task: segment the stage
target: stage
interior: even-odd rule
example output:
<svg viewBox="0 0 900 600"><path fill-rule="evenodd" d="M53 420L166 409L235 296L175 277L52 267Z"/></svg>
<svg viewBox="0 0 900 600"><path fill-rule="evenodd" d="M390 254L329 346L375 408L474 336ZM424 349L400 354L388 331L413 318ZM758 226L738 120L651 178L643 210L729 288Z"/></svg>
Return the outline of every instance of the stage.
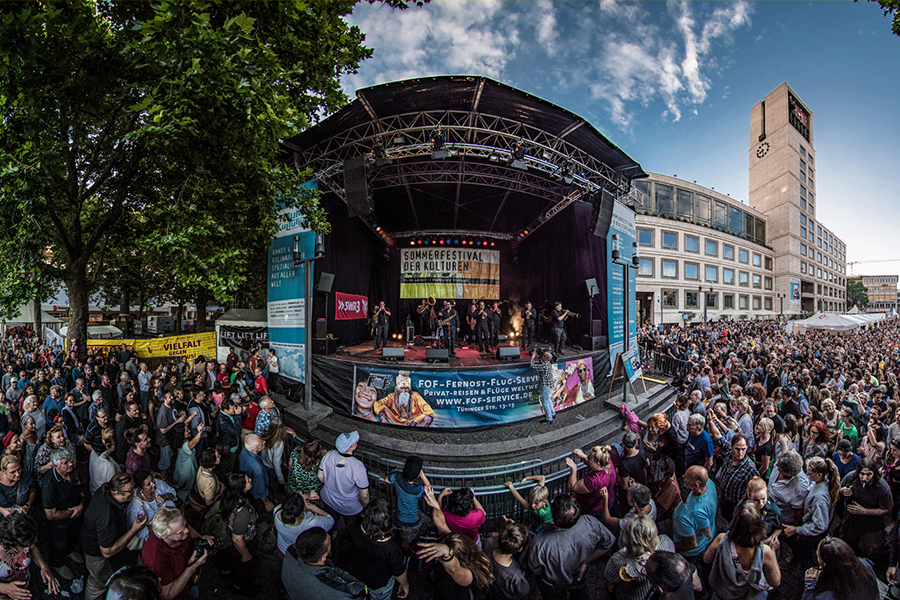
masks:
<svg viewBox="0 0 900 600"><path fill-rule="evenodd" d="M457 347L454 356L449 356L449 363L434 363L426 360L426 350L433 348L430 344L426 346L394 342L388 343L387 347L393 349L400 348L404 349L404 357L401 363L414 368L447 369L494 368L504 365L530 363L530 356L526 352L520 351L519 355L511 360L498 360L495 353L489 355L480 353L477 345L465 343ZM382 350L374 350L374 341L348 347L343 347L330 357L363 363L388 365L394 362L382 359ZM576 351L569 349L562 356L574 355ZM505 347L518 348L518 344L501 344ZM548 344L538 344L534 347L543 348L549 348Z"/></svg>

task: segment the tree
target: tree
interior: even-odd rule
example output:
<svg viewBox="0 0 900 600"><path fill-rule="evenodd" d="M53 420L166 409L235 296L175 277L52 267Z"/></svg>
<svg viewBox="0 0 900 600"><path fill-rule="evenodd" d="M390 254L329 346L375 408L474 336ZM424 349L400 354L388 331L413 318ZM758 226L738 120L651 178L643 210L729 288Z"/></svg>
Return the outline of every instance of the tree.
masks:
<svg viewBox="0 0 900 600"><path fill-rule="evenodd" d="M882 7L885 16L893 15L892 30L894 34L900 36L900 0L869 0L872 2L877 2Z"/></svg>
<svg viewBox="0 0 900 600"><path fill-rule="evenodd" d="M861 280L859 279L848 279L846 291L848 303L848 307L857 306L862 309L869 305L869 300L866 289Z"/></svg>
<svg viewBox="0 0 900 600"><path fill-rule="evenodd" d="M363 46L364 33L343 21L357 0L206 2L198 0L139 2L108 0L73 0L69 2L5 2L0 5L0 222L6 227L0 247L0 281L12 284L0 294L3 309L35 297L35 288L46 281L64 281L70 300L70 335L85 348L88 295L98 287L106 257L124 252L116 233L130 214L144 215L151 226L127 243L153 254L176 285L222 300L239 287L254 245L268 245L276 230L275 213L280 204L303 210L312 229L325 232L329 226L315 195L296 191L306 176L279 161L279 141L304 129L314 117L339 109L347 100L339 85L340 74L353 71L372 52ZM402 0L388 0L392 6L404 8Z"/></svg>

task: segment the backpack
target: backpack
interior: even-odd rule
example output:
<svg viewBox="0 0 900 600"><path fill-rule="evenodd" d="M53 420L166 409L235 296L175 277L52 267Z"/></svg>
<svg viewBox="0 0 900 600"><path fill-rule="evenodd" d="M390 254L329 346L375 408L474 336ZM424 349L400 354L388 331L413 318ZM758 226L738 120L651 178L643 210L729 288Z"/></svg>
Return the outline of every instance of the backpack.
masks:
<svg viewBox="0 0 900 600"><path fill-rule="evenodd" d="M213 538L216 549L221 550L230 547L233 543L227 520L227 516L222 514L221 507L221 499L215 502L210 508L207 514L200 531L201 535L210 536Z"/></svg>

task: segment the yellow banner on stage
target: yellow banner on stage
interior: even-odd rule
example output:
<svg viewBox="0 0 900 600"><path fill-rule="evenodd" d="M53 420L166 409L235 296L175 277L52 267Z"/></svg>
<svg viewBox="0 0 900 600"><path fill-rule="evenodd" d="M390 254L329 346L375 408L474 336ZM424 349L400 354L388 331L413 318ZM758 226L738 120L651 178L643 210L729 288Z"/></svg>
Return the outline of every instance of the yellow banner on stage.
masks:
<svg viewBox="0 0 900 600"><path fill-rule="evenodd" d="M117 348L123 343L130 347L139 357L148 359L172 357L183 357L191 361L201 355L213 359L216 355L216 347L215 332L195 334L160 338L135 340L136 339L114 339L108 340L90 339L87 344L89 348Z"/></svg>

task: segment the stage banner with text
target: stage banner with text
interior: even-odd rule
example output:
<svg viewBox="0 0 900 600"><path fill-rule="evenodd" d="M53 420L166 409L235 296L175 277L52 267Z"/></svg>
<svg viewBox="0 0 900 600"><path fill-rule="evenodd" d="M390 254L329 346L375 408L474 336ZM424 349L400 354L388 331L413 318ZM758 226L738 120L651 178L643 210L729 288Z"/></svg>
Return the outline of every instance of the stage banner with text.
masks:
<svg viewBox="0 0 900 600"><path fill-rule="evenodd" d="M407 371L353 364L353 389L351 398L347 398L353 417L398 426L450 428L485 426L512 422L542 416L537 372L528 365L488 370ZM554 386L551 396L557 412L595 398L593 356L587 356L554 365Z"/></svg>
<svg viewBox="0 0 900 600"><path fill-rule="evenodd" d="M615 364L615 358L624 348L624 330L626 294L626 271L628 288L627 295L629 315L630 348L636 348L636 311L635 307L636 289L636 270L613 262L612 251L617 248L620 253L620 262L631 263L636 233L635 224L635 212L620 202L615 202L606 244L607 260L607 290L608 338L611 364Z"/></svg>
<svg viewBox="0 0 900 600"><path fill-rule="evenodd" d="M335 320L346 320L365 319L368 315L368 299L366 296L335 292Z"/></svg>
<svg viewBox="0 0 900 600"><path fill-rule="evenodd" d="M216 332L207 332L196 334L148 339L113 339L109 340L89 339L86 346L95 349L102 348L106 351L117 348L124 343L141 359L158 359L172 357L182 357L189 362L200 356L212 359L216 358Z"/></svg>
<svg viewBox="0 0 900 600"><path fill-rule="evenodd" d="M268 252L267 318L269 342L269 348L278 350L280 375L302 383L305 378L305 275L303 263L295 264L293 252L295 235L300 237L301 260L312 257L315 250L315 233L307 228L303 214L298 209L285 209L278 212L279 230ZM317 181L313 180L303 185L313 189L317 188Z"/></svg>
<svg viewBox="0 0 900 600"><path fill-rule="evenodd" d="M441 299L472 299L477 298L500 299L500 252L496 250L489 250L477 248L419 247L401 249L401 298L406 299L426 298L430 296Z"/></svg>

